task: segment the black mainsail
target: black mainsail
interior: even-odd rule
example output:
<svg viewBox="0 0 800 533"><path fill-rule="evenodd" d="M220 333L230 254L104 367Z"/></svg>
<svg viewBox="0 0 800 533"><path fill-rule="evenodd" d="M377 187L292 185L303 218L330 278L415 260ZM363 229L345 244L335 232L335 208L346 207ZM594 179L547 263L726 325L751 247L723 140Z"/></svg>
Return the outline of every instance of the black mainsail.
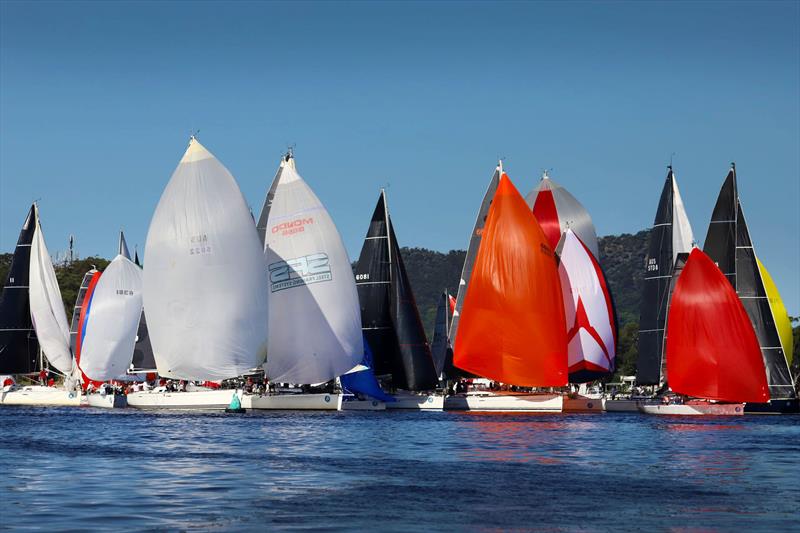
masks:
<svg viewBox="0 0 800 533"><path fill-rule="evenodd" d="M28 290L31 244L36 224L36 204L30 208L21 230L0 300L0 373L21 374L39 371L38 343L31 319Z"/></svg>
<svg viewBox="0 0 800 533"><path fill-rule="evenodd" d="M704 245L704 251L719 267L734 287L750 319L757 336L762 352L771 399L776 400L793 400L797 397L787 359L782 347L778 330L774 319L739 198L737 185L735 165L732 164L721 189L713 213Z"/></svg>
<svg viewBox="0 0 800 533"><path fill-rule="evenodd" d="M157 372L153 351L148 332L146 318L145 314L143 309L139 322L134 350L130 368L128 372L129 373Z"/></svg>
<svg viewBox="0 0 800 533"><path fill-rule="evenodd" d="M430 350L389 216L384 192L382 189L355 270L356 283L361 309L363 333L373 353L374 370L376 375L391 374L394 388L416 391L434 389L438 382Z"/></svg>
<svg viewBox="0 0 800 533"><path fill-rule="evenodd" d="M450 297L449 293L446 289L440 296L436 316L432 342L431 345L431 351L437 375L442 379L449 379L453 369L452 363L453 357L451 339L449 333L449 327L451 319L450 306Z"/></svg>

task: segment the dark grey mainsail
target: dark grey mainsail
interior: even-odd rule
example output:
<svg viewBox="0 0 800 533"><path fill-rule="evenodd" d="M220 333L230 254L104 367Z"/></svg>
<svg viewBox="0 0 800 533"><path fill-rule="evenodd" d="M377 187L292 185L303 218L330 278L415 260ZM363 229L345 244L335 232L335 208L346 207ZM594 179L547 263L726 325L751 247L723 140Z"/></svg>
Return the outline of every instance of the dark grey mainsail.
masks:
<svg viewBox="0 0 800 533"><path fill-rule="evenodd" d="M382 189L355 270L356 283L360 303L364 336L373 353L374 370L376 375L391 375L392 384L396 389L415 390L431 390L437 386L438 380L427 340L389 216L384 192Z"/></svg>
<svg viewBox="0 0 800 533"><path fill-rule="evenodd" d="M464 264L461 275L456 299L456 303L451 322L450 329L450 338L455 340L457 333L461 311L466 295L469 282L474 264L480 245L483 230L487 216L502 174L502 162L500 162L494 172L483 198L470 238Z"/></svg>
<svg viewBox="0 0 800 533"><path fill-rule="evenodd" d="M431 345L431 351L437 375L442 379L449 379L449 374L448 370L452 370L452 348L451 339L449 333L449 327L451 318L450 305L450 297L449 292L445 289L440 296L436 315L432 342Z"/></svg>
<svg viewBox="0 0 800 533"><path fill-rule="evenodd" d="M738 194L735 165L732 165L718 196L704 245L704 251L720 268L732 284L750 318L761 347L771 399L776 400L789 400L797 398L786 356L781 345L779 334L770 306Z"/></svg>
<svg viewBox="0 0 800 533"><path fill-rule="evenodd" d="M641 385L659 385L664 379L663 369L664 336L667 314L676 262L679 254L689 252L693 238L671 165L670 167L661 194L653 226L650 232L648 253L646 257L642 300L640 310L639 334L636 384Z"/></svg>
<svg viewBox="0 0 800 533"><path fill-rule="evenodd" d="M31 244L35 228L36 212L36 204L30 208L21 230L0 299L0 373L17 374L31 373L39 370L38 343L31 319L28 288Z"/></svg>
<svg viewBox="0 0 800 533"><path fill-rule="evenodd" d="M135 345L129 373L157 372L153 351L149 336L145 314L143 309L138 327Z"/></svg>

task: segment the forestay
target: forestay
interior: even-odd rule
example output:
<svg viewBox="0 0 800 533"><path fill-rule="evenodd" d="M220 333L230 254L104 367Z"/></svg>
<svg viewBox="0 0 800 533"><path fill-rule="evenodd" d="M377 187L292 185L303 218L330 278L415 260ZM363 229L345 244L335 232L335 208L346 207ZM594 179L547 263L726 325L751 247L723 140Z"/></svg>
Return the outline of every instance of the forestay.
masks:
<svg viewBox="0 0 800 533"><path fill-rule="evenodd" d="M267 299L268 285L262 250L252 217L235 179L221 163L193 137L186 152L166 187L153 216L146 240L143 296L158 373L165 377L195 380L216 380L235 377L260 366L265 360L267 347L268 303Z"/></svg>

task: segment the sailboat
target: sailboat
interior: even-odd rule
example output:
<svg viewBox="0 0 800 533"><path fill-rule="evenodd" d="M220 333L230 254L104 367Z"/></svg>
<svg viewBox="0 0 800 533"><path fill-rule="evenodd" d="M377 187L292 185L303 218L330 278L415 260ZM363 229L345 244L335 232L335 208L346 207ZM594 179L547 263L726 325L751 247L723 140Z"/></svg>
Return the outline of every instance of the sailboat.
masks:
<svg viewBox="0 0 800 533"><path fill-rule="evenodd" d="M125 396L108 390L102 383L113 381L126 381L131 379L126 372L132 361L139 323L142 313L142 269L131 261L122 232L120 232L119 253L109 264L93 287L82 313L80 341L80 354L76 356L76 362L85 381L101 384L86 394L88 405L95 407L123 407L127 404Z"/></svg>
<svg viewBox="0 0 800 533"><path fill-rule="evenodd" d="M452 340L450 328L453 312L455 309L456 299L445 289L440 296L436 314L433 337L431 345L431 351L436 372L440 380L445 381L454 376Z"/></svg>
<svg viewBox="0 0 800 533"><path fill-rule="evenodd" d="M556 248L567 330L569 381L573 383L586 383L610 375L615 369L617 334L617 321L610 293L602 269L588 247L570 228L563 233ZM593 398L571 394L564 402L564 411L602 411L602 403Z"/></svg>
<svg viewBox="0 0 800 533"><path fill-rule="evenodd" d="M454 366L471 373L513 387L550 387L567 385L567 359L566 324L555 254L542 230L524 200L505 173L498 167L500 179L480 233L480 242L472 266L455 339ZM560 412L564 403L560 394L505 393L475 391L447 397L446 409L545 411Z"/></svg>
<svg viewBox="0 0 800 533"><path fill-rule="evenodd" d="M163 193L151 221L145 247L146 267L143 278L143 304L148 316L148 327L158 374L166 378L195 381L225 380L249 373L263 364L267 354L268 300L268 284L262 249L252 217L234 176L193 136L185 153ZM233 391L224 389L175 392L157 390L129 393L128 406L143 408L198 408L223 409L229 405Z"/></svg>
<svg viewBox="0 0 800 533"><path fill-rule="evenodd" d="M14 387L0 394L0 403L7 405L80 405L81 397L76 381L72 378L73 358L70 346L70 335L60 290L50 256L45 243L39 218L38 206L34 204L23 226L14 259L20 261L19 266L12 265L8 285L24 278L23 270L28 272L27 294L31 320L41 352L53 368L64 376L64 384L57 387L34 386ZM9 342L2 350L9 349L9 361L21 369L29 364L25 350L14 353L11 349L19 350L22 345L21 336L13 333L23 333L10 331ZM9 305L9 311L24 309L17 296L9 295L8 305L4 297L4 306ZM17 316L13 319L25 330L26 323L23 317ZM22 292L24 285L12 285L20 288L11 290ZM23 264L28 254L28 264ZM29 254L25 253L24 248L29 248ZM30 331L25 331L25 335L30 335Z"/></svg>
<svg viewBox="0 0 800 533"><path fill-rule="evenodd" d="M747 411L774 413L800 411L800 406L790 370L791 351L787 352L788 344L781 336L778 325L783 321L785 331L785 308L780 310L781 305L775 305L781 300L776 289L772 291L773 297L768 294L766 280L757 258L739 198L735 165L732 164L718 196L704 244L704 250L723 272L741 300L757 335L769 386L769 402L747 404Z"/></svg>
<svg viewBox="0 0 800 533"><path fill-rule="evenodd" d="M526 202L533 212L539 224L547 237L552 249L556 248L563 233L571 229L580 240L590 251L594 258L599 259L599 252L598 241L595 228L591 218L581 203L568 191L549 177L548 173L544 172L538 186L526 196Z"/></svg>
<svg viewBox="0 0 800 533"><path fill-rule="evenodd" d="M709 257L698 248L693 248L677 280L668 313L666 341L666 379L673 392L693 398L682 402L663 404L639 403L640 411L650 414L696 415L740 415L744 413L744 402L765 402L770 398L758 340L742 303L725 276Z"/></svg>
<svg viewBox="0 0 800 533"><path fill-rule="evenodd" d="M438 386L438 379L430 351L389 213L385 192L382 188L355 270L355 278L360 303L362 327L365 338L373 353L374 371L377 376L389 376L393 389L403 391L395 395L396 401L386 405L391 409L443 409L443 396L427 394Z"/></svg>
<svg viewBox="0 0 800 533"><path fill-rule="evenodd" d="M325 207L297 171L294 156L290 152L282 158L279 169L267 194L257 225L263 243L269 282L269 332L268 357L264 367L265 377L272 383L288 383L294 385L309 385L328 382L346 373L361 362L364 352L361 329L359 303L350 261L338 230ZM245 394L242 406L256 409L340 409L343 395L329 393L291 393L287 389L281 393Z"/></svg>
<svg viewBox="0 0 800 533"><path fill-rule="evenodd" d="M694 238L672 167L669 166L656 213L653 226L650 232L648 253L646 257L643 291L640 314L636 385L663 385L665 380L664 367L665 330L669 303L674 285L676 265L681 254L687 254L691 251ZM609 399L606 403L606 410L636 410L635 402L628 400L617 400L618 405L614 406L614 402Z"/></svg>

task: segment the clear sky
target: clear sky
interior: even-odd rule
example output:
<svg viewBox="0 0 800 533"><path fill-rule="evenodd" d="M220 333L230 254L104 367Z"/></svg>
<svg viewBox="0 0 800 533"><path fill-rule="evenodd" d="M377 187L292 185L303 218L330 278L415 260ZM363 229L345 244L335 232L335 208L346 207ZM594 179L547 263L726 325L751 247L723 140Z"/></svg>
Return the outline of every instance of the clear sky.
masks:
<svg viewBox="0 0 800 533"><path fill-rule="evenodd" d="M194 129L200 129L198 138L232 171L256 215L285 147L295 144L298 169L329 209L353 258L357 257L380 186L388 185L388 197L400 244L444 251L465 248L481 197L498 157L504 157L509 175L523 194L531 190L545 167L589 209L600 235L639 231L651 225L670 154L696 236L703 241L715 199L731 161L736 160L743 204L757 252L772 273L792 315L800 312L800 2L765 2L355 3L159 2L1 2L0 11L0 250L11 251L30 202L38 198L50 252L65 249L69 233L75 235L78 253L114 256L119 227L142 249L152 212Z"/></svg>

